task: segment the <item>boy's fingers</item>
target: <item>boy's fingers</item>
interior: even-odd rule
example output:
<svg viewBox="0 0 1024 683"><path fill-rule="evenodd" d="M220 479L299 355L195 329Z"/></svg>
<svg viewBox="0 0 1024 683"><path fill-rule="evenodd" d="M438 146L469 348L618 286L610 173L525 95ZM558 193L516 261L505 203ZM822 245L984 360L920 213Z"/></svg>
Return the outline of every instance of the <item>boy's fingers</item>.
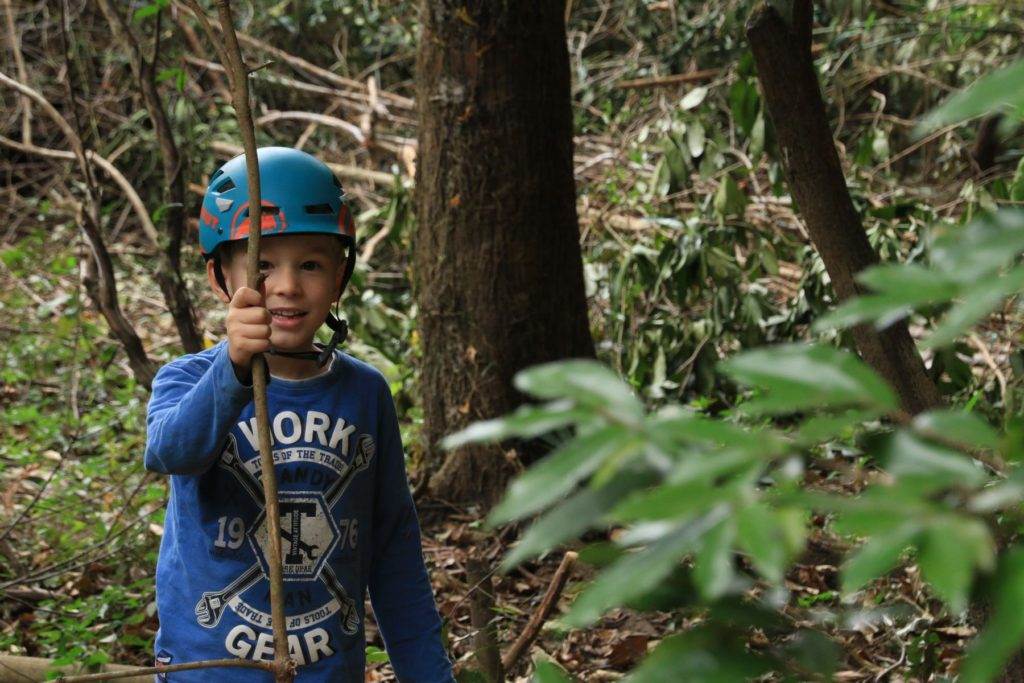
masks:
<svg viewBox="0 0 1024 683"><path fill-rule="evenodd" d="M232 321L242 324L262 324L269 325L272 319L269 311L261 306L250 306L252 307L241 308L229 313Z"/></svg>
<svg viewBox="0 0 1024 683"><path fill-rule="evenodd" d="M271 335L271 329L269 325L255 324L244 324L239 325L237 329L233 331L239 339L250 340L262 340L269 339Z"/></svg>
<svg viewBox="0 0 1024 683"><path fill-rule="evenodd" d="M235 293L230 304L235 307L240 307L257 306L262 304L263 298L261 294L255 290L247 287L240 287Z"/></svg>
<svg viewBox="0 0 1024 683"><path fill-rule="evenodd" d="M240 345L243 350L249 353L261 353L267 351L270 347L269 339L259 339L251 338L246 340Z"/></svg>

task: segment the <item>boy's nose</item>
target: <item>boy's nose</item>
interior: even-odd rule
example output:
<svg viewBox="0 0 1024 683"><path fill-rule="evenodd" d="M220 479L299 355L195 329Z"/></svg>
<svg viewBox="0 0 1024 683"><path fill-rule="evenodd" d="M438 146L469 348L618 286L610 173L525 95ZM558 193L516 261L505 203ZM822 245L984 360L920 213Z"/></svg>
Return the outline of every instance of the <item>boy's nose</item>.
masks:
<svg viewBox="0 0 1024 683"><path fill-rule="evenodd" d="M299 279L297 274L293 269L287 268L276 268L268 280L268 285L274 293L281 295L289 295L296 294L299 289Z"/></svg>

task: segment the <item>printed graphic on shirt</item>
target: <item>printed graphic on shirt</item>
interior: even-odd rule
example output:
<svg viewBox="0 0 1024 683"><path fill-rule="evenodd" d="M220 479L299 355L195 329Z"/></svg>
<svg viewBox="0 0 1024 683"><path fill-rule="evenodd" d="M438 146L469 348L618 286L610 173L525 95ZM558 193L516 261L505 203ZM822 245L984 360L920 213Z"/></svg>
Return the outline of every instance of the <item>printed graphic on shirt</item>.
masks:
<svg viewBox="0 0 1024 683"><path fill-rule="evenodd" d="M155 660L155 666L158 668L171 664L173 660L173 655L165 649L161 649L156 655ZM162 672L157 675L157 680L162 683L167 680L167 672Z"/></svg>
<svg viewBox="0 0 1024 683"><path fill-rule="evenodd" d="M370 465L377 447L370 434L359 435L352 450L349 446L356 429L339 418L332 427L328 415L310 410L304 420L290 410L276 415L272 431L276 448L273 452L275 466L297 463L305 466L279 469L279 482L304 486L331 481L323 490L278 490L283 577L290 595L298 595L295 601L308 609L286 617L288 631L308 629L303 634L288 634L289 652L300 663L312 663L333 653L328 630L312 627L338 614L342 631L350 636L358 632L359 618L356 603L348 594L328 560L332 553L345 547L356 548L359 520L338 518L335 509L351 482ZM220 590L205 592L195 607L196 622L207 628L216 628L228 608L248 624L234 626L225 639L225 649L234 656L259 660L273 658L272 623L269 611L269 537L258 455L243 461L234 435L230 435L217 466L232 476L260 510L248 525L239 518L220 518L215 547L239 549L246 541L254 556L253 564ZM256 453L255 419L239 424L240 431ZM258 585L263 587L247 600L242 596Z"/></svg>

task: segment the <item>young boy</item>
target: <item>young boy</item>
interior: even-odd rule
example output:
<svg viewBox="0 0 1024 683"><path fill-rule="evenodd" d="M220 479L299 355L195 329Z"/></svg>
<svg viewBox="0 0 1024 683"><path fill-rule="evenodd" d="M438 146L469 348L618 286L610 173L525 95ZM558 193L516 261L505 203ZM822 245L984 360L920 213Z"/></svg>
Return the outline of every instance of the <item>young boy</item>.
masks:
<svg viewBox="0 0 1024 683"><path fill-rule="evenodd" d="M451 666L440 641L441 626L422 556L418 520L409 490L396 415L388 384L377 370L333 348L344 336L345 324L330 314L351 274L354 257L354 227L339 184L327 166L302 151L275 147L258 150L263 210L260 267L265 276L261 293L245 286L245 249L249 226L245 156L233 158L214 174L203 201L199 232L211 287L227 305L227 340L206 351L182 357L163 367L156 376L149 406L146 469L173 476L157 570L157 604L161 624L155 644L157 662L167 664L233 657L269 661L273 659L267 556L268 541L251 381L252 355L265 352L271 375L268 397L279 498L288 647L298 666L298 681L362 682L364 678L364 594L367 589L395 672L401 682L452 682ZM220 668L164 674L164 681L272 681L271 675L248 668ZM314 335L325 320L336 332L327 349L314 346Z"/></svg>

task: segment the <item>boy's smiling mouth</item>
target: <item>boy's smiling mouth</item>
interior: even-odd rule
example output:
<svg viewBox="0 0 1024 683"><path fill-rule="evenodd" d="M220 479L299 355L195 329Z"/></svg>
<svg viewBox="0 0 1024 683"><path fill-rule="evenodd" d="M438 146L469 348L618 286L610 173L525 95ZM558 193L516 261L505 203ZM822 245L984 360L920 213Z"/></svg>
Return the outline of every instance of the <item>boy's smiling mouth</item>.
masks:
<svg viewBox="0 0 1024 683"><path fill-rule="evenodd" d="M292 308L274 308L270 310L273 324L285 328L298 326L307 313L306 311Z"/></svg>

